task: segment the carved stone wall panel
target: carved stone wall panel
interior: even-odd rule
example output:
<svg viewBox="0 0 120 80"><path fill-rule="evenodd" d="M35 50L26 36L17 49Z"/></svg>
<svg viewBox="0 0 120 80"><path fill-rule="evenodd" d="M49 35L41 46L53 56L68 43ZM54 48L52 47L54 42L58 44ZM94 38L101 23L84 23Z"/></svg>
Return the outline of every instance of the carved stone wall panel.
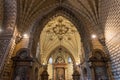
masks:
<svg viewBox="0 0 120 80"><path fill-rule="evenodd" d="M2 62L1 58L2 59L5 52L10 41L9 39L7 40L1 40L0 38L0 47L1 45L0 50L1 50L0 53L1 57L0 58L0 66L1 64L1 60Z"/></svg>
<svg viewBox="0 0 120 80"><path fill-rule="evenodd" d="M0 75L1 79L6 80L10 80L12 76L13 75L9 75L12 74L12 69L13 63L11 59L12 56L14 56L13 52L15 48L16 43L15 45L15 39L12 39L11 43L12 41L12 44L7 56L5 58L3 66L4 65L2 68L1 75L0 73L1 77Z"/></svg>
<svg viewBox="0 0 120 80"><path fill-rule="evenodd" d="M105 41L108 51L109 49L110 60L111 58L110 66L111 66L110 68L112 72L111 77L112 78L116 79L114 80L119 80L120 78L119 74L120 76L120 43L119 45L120 41L120 13L119 15L120 11L120 0L103 0L101 1L100 2L100 17L101 15L100 20L103 27L104 25L105 29L104 33L105 35Z"/></svg>
<svg viewBox="0 0 120 80"><path fill-rule="evenodd" d="M4 59L5 61L5 56L9 55L7 54L10 48L12 40L11 42L12 38L12 36L10 35L3 35L5 36L0 36L0 71L1 73L1 68L3 65Z"/></svg>
<svg viewBox="0 0 120 80"><path fill-rule="evenodd" d="M12 41L13 31L14 33L14 28L16 23L16 19L17 9L16 0L3 0L4 6L3 4L4 11L3 9L4 13L3 11L4 14L2 26L4 29L2 30L5 30L0 33L0 47L1 47L0 51L1 49L0 53L1 51L0 56L0 73L2 69L2 67L4 64L2 63L6 60L5 59L9 52L12 42L11 39Z"/></svg>

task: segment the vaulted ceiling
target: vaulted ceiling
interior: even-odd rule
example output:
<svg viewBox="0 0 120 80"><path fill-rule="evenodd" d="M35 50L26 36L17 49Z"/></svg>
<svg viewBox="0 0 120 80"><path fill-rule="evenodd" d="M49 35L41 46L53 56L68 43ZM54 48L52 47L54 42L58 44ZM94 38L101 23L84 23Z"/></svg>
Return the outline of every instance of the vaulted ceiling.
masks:
<svg viewBox="0 0 120 80"><path fill-rule="evenodd" d="M0 0L1 1L0 6L0 23L5 22L7 22L2 24L7 24L2 26L2 27L7 26L14 24L16 25L11 27L15 27L16 26L19 32L23 34L23 33L32 31L34 37L35 34L36 36L33 41L37 42L39 35L45 25L48 21L56 16L56 15L57 14L61 13L66 15L70 18L69 20L74 22L73 24L77 27L78 31L78 32L82 32L81 36L84 36L88 38L86 35L87 33L90 37L90 34L95 33L97 33L101 35L102 32L103 34L104 29L101 25L100 15L101 3L102 5L101 0ZM50 14L53 14L54 13L54 15L50 17L48 16L51 11L52 13ZM45 24L41 25L42 20L45 22L46 19L46 22ZM80 23L81 24L77 26L75 25L76 23ZM86 29L86 33L84 35L84 29ZM66 13L64 11L63 13L61 12L66 10ZM2 18L4 15L4 19L2 20ZM77 17L73 19L72 17ZM37 44L36 45L34 44L33 46L36 46ZM5 20L6 20L8 21L2 21ZM69 14L65 14L67 13L69 13ZM56 14L55 13L54 12L56 12ZM6 19L10 19L8 20ZM47 17L49 18L46 18ZM78 29L79 28L81 29Z"/></svg>
<svg viewBox="0 0 120 80"><path fill-rule="evenodd" d="M17 12L17 19L18 29L20 26L20 31L22 31L28 29L29 26L30 28L30 25L34 22L48 10L52 9L54 7L61 5L61 6L65 6L69 8L71 8L78 12L79 15L81 15L89 21L90 21L91 24L93 24L93 26L99 23L98 21L99 15L99 0L90 0L92 1L88 0L59 0L61 1L57 0L49 0L51 1L47 0L17 0L18 9ZM92 28L91 30L93 30Z"/></svg>
<svg viewBox="0 0 120 80"><path fill-rule="evenodd" d="M57 14L61 13L63 14L70 13L66 15L71 19L68 20L75 22L73 24L77 27L78 31L78 32L82 32L81 36L85 36L85 38L87 33L89 36L89 38L92 33L95 33L101 36L101 33L104 34L104 26L101 26L101 20L99 16L101 15L101 10L100 12L102 5L101 7L102 1L100 0L0 0L1 1L0 6L1 10L0 11L0 23L5 22L7 23L3 23L2 27L6 26L10 26L13 24L15 24L15 26L11 26L17 28L19 32L23 34L23 33L27 32L32 33L29 31L32 31L34 37L35 34L36 36L33 41L39 40L38 39L39 35L45 25L50 19L51 17L53 18ZM45 22L46 19L46 23L42 25L41 26L42 19ZM48 16L50 12L52 12L50 15L53 13L54 15L50 17ZM76 26L75 23L80 23L81 25ZM84 35L84 29L86 29L86 33ZM78 19L74 18L74 19L70 17L78 17L76 18ZM61 12L66 10L66 13L64 11L63 13ZM5 17L2 19L3 15ZM55 14L54 11L55 12L57 13ZM3 21L6 20L8 20L7 21ZM6 19L11 19L9 20ZM35 46L38 44L34 45ZM47 17L49 18L46 18ZM79 28L81 29L78 29Z"/></svg>
<svg viewBox="0 0 120 80"><path fill-rule="evenodd" d="M82 54L81 49L81 38L78 31L73 23L72 23L67 19L61 16L57 16L55 17L48 22L45 26L42 32L41 31L40 40L40 50L42 55L43 53L45 58L46 57L50 55L53 51L54 50L57 48L59 49L60 48L66 48L66 52L67 51L75 58L76 58L75 60L77 61L77 58L79 62L79 55L81 55Z"/></svg>
<svg viewBox="0 0 120 80"><path fill-rule="evenodd" d="M59 6L63 6L66 7L72 11L77 11L74 13L78 15L78 18L82 19L81 22L83 21L83 22L87 27L90 31L91 33L95 33L94 32L98 27L99 26L95 27L98 24L100 24L99 17L99 10L100 2L102 1L98 0L16 0L17 2L17 21L16 19L18 29L20 32L24 32L28 30L31 26L32 25L48 11L52 10L54 8ZM2 2L7 2L7 0L0 0L1 1L0 6L1 9L5 6L1 5L4 3ZM1 13L3 13L3 11L4 10L0 9L0 16L0 20L3 18L1 18L3 15ZM89 25L90 24L92 25Z"/></svg>

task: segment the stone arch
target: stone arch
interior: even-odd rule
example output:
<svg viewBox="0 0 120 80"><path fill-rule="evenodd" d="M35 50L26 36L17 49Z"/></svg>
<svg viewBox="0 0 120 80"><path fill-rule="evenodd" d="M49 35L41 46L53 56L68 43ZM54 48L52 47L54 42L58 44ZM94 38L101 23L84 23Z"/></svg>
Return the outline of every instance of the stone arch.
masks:
<svg viewBox="0 0 120 80"><path fill-rule="evenodd" d="M26 52L28 57L29 55L30 57L30 52L28 48L22 48L20 49L16 52L16 56L19 56L22 52Z"/></svg>
<svg viewBox="0 0 120 80"><path fill-rule="evenodd" d="M84 38L88 38L89 39L89 31L86 27L85 29L85 25L83 25L79 19L78 17L77 19L78 13L77 15L73 13L77 12L76 13L78 12L74 11L74 12L69 9L66 7L59 6L61 7L57 7L55 8L51 11L44 15L41 19L37 21L33 27L33 31L32 29L33 33L30 35L32 35L30 39L34 39L28 44L30 44L29 47L31 48L33 55L34 56L36 52L35 51L34 49L37 47L34 47L38 44L35 42L38 42L39 38L39 36L42 30L45 25L50 19L52 17L57 14L58 15L62 15L63 16L72 22L76 27L81 35L81 38L83 42L86 43L86 42L90 44L87 45L87 48L89 45L89 48L91 44L90 43L91 43L90 40L86 40L88 41L84 42L86 39ZM32 37L35 35L36 35L36 37Z"/></svg>
<svg viewBox="0 0 120 80"><path fill-rule="evenodd" d="M94 49L93 51L93 55L96 55L94 54L99 53L100 55L104 57L105 55L104 51L100 49Z"/></svg>
<svg viewBox="0 0 120 80"><path fill-rule="evenodd" d="M47 64L49 61L49 57L50 59L51 54L54 54L52 53L55 49L59 49L57 48L61 47L67 50L69 55L70 55L71 59L72 59L73 63L76 63L76 61L74 57L70 51L66 48L63 46L59 46L55 48L51 51L50 52L46 58Z"/></svg>

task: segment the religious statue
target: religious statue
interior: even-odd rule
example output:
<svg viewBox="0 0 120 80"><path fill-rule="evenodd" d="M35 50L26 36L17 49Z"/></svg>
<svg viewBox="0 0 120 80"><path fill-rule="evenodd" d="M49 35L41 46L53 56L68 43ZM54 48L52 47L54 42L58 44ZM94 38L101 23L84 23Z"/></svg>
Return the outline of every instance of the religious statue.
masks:
<svg viewBox="0 0 120 80"><path fill-rule="evenodd" d="M16 74L14 75L16 75L14 79L15 80L27 80L26 71L26 67L19 67L15 69L16 71L15 72Z"/></svg>

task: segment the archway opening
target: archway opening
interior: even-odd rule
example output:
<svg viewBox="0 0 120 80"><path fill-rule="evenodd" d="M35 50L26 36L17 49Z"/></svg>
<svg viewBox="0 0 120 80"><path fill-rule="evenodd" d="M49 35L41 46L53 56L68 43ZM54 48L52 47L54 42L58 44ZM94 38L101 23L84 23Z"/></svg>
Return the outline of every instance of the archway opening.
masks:
<svg viewBox="0 0 120 80"><path fill-rule="evenodd" d="M47 65L48 65L48 69L47 70L49 75L49 79L52 79L50 80L54 79L54 80L58 79L62 79L66 80L66 79L70 80L71 79L72 80L72 76L74 69L73 71L73 66L75 62L74 61L72 58L72 57L68 51L68 50L62 47L60 50L60 47L57 48L50 54Z"/></svg>
<svg viewBox="0 0 120 80"><path fill-rule="evenodd" d="M74 24L66 18L62 16L59 15L59 16L52 17L45 26L42 31L40 35L40 50L41 62L43 65L47 65L48 69L49 79L53 79L56 80L58 78L68 79L72 79L72 75L74 70L73 66L81 64L80 63L80 55L82 54L81 43L81 38L79 33ZM60 74L58 74L57 76L56 71L59 72L60 70ZM78 70L79 72L79 69Z"/></svg>

